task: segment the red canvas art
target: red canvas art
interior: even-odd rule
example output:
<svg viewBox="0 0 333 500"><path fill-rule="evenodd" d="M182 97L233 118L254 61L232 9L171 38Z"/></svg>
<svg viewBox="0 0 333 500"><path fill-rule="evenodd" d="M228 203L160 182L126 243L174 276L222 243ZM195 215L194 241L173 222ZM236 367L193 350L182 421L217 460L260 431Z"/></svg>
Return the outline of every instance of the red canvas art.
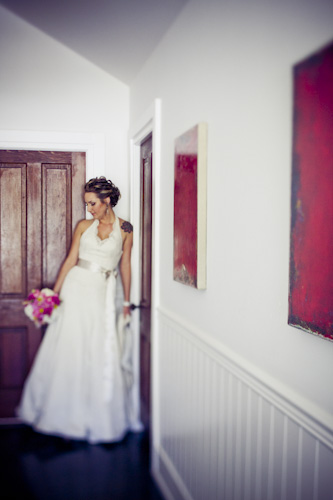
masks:
<svg viewBox="0 0 333 500"><path fill-rule="evenodd" d="M194 127L175 140L175 176L174 199L174 279L179 282L203 290L206 286L206 124L202 123Z"/></svg>
<svg viewBox="0 0 333 500"><path fill-rule="evenodd" d="M294 123L293 140L291 244L290 265L289 324L333 341L333 43L294 67Z"/></svg>

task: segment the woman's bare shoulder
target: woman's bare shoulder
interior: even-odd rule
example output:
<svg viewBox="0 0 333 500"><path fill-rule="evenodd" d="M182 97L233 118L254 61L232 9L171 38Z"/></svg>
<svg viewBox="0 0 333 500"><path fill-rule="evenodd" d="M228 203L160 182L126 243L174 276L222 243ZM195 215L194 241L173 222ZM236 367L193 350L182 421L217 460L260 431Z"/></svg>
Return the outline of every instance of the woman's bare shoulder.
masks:
<svg viewBox="0 0 333 500"><path fill-rule="evenodd" d="M94 219L84 219L80 221L79 221L76 227L76 231L77 231L82 234L84 232L91 226L94 221Z"/></svg>

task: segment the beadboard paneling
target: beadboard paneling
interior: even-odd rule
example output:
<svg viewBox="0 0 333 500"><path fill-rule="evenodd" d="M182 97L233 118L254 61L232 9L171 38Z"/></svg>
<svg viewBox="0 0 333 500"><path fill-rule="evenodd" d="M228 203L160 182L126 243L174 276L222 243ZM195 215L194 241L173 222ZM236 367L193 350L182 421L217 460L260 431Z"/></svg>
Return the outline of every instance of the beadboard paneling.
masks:
<svg viewBox="0 0 333 500"><path fill-rule="evenodd" d="M260 381L204 340L161 310L158 315L158 351L153 354L158 357L154 379L160 382L156 389L155 418L159 419L158 425L159 435L154 438L154 462L153 474L167 498L193 500L264 500L333 500L333 437L327 426L323 426L274 389L270 391L266 381Z"/></svg>

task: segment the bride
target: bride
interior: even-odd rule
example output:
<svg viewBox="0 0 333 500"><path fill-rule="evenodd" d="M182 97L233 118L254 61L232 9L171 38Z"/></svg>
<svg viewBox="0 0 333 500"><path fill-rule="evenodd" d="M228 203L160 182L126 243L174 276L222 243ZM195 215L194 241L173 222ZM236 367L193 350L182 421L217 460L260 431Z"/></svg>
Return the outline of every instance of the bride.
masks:
<svg viewBox="0 0 333 500"><path fill-rule="evenodd" d="M61 268L53 290L60 294L61 303L57 317L48 327L24 387L22 398L17 413L20 418L39 432L77 439L83 439L92 443L120 441L131 426L126 412L125 389L120 364L120 355L116 335L115 299L117 270L119 266L124 295L123 312L125 316L130 314L131 254L133 239L133 228L129 222L119 219L113 210L121 196L118 188L104 177L92 179L86 183L84 197L87 208L93 219L79 221L74 233L71 248Z"/></svg>

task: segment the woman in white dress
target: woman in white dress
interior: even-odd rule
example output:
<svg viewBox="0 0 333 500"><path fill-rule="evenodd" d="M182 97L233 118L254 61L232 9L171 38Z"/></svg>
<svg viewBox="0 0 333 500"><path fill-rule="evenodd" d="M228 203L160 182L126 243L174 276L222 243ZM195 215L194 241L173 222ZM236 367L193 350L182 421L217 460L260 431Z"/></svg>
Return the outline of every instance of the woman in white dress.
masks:
<svg viewBox="0 0 333 500"><path fill-rule="evenodd" d="M54 291L60 294L61 303L58 316L48 327L25 385L21 401L17 413L20 418L40 432L76 439L83 439L92 443L120 441L129 429L129 422L126 413L125 390L120 364L119 349L116 334L115 294L117 269L119 265L124 294L123 315L130 315L131 253L133 238L133 229L130 223L118 218L113 209L120 197L119 189L111 182L101 177L89 180L85 186L85 204L93 219L80 221L74 233L71 248L55 282Z"/></svg>

